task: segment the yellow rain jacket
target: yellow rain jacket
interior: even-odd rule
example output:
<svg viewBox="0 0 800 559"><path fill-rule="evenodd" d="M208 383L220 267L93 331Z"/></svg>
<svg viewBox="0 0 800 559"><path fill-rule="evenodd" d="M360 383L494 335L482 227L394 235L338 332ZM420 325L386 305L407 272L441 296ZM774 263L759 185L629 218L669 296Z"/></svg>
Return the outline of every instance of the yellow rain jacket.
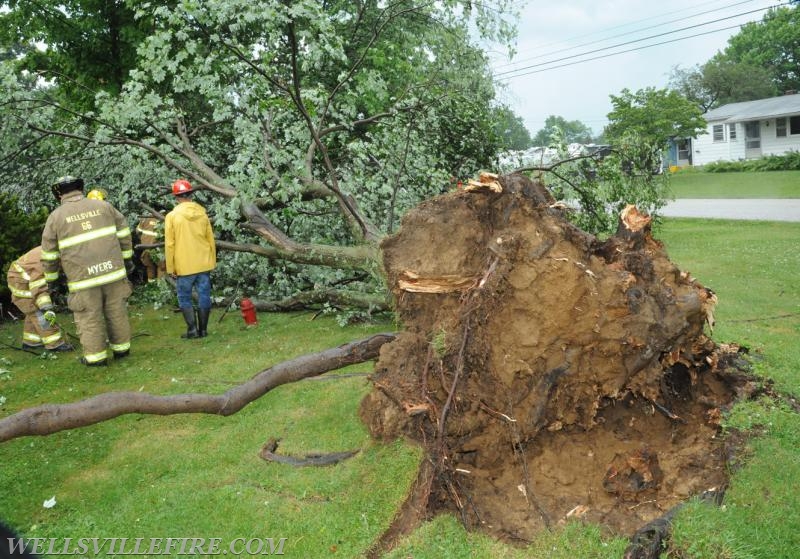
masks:
<svg viewBox="0 0 800 559"><path fill-rule="evenodd" d="M212 228L205 210L201 205L193 201L179 202L174 209L168 213L165 219L165 249L167 273L182 276L212 271L216 265L216 247Z"/></svg>

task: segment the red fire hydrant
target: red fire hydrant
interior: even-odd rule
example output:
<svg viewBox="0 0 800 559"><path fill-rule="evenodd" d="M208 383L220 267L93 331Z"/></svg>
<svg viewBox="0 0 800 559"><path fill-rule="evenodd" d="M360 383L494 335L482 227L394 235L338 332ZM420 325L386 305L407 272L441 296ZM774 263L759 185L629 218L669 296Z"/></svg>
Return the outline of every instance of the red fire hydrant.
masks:
<svg viewBox="0 0 800 559"><path fill-rule="evenodd" d="M256 309L252 301L248 298L243 298L240 303L240 307L241 313L245 322L247 326L251 326L257 324L257 320Z"/></svg>

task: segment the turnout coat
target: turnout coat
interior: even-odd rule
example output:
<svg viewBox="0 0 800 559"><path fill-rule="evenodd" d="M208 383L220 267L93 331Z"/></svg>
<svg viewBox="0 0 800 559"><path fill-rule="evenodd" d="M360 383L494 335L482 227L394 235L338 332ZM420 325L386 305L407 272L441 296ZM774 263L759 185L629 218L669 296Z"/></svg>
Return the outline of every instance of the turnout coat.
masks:
<svg viewBox="0 0 800 559"><path fill-rule="evenodd" d="M59 269L63 270L71 293L125 279L127 275L124 261L133 257L131 233L129 226L123 215L106 201L86 199L79 190L62 196L62 204L49 215L42 236L42 258L46 280L51 283L59 278Z"/></svg>

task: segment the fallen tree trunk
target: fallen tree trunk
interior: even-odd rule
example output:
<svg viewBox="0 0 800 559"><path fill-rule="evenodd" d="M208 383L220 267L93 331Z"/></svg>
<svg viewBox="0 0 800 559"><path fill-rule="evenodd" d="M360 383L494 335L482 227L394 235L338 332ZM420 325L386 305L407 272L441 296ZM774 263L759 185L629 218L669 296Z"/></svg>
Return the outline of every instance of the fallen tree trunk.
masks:
<svg viewBox="0 0 800 559"><path fill-rule="evenodd" d="M134 413L164 415L187 413L202 413L226 416L236 413L277 386L294 382L346 366L376 358L381 346L395 338L393 333L383 333L319 352L298 357L259 372L248 381L220 395L198 393L163 396L137 392L112 392L98 395L75 403L65 404L47 404L24 410L0 420L0 442L24 436L52 434L61 431L91 425L126 414Z"/></svg>

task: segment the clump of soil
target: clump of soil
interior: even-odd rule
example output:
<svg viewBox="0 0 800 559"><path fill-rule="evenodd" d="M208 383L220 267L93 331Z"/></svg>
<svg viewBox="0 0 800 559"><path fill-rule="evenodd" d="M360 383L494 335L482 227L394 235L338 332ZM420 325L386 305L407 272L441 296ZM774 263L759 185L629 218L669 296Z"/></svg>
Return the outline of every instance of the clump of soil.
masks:
<svg viewBox="0 0 800 559"><path fill-rule="evenodd" d="M603 242L571 225L543 187L518 174L485 180L502 191L453 192L424 203L406 216L398 233L383 242L384 264L405 331L383 348L372 379L375 389L362 401L360 415L376 438L410 437L425 446L427 455L411 507L421 514L454 509L468 525L510 540L529 541L538 530L580 517L628 535L689 497L726 484L726 445L719 435L720 410L735 398L742 375L727 373L726 363L736 359L737 348L717 346L705 333L713 322L714 294L670 262L662 244L650 236L650 219L630 207L622 214L618 234Z"/></svg>

